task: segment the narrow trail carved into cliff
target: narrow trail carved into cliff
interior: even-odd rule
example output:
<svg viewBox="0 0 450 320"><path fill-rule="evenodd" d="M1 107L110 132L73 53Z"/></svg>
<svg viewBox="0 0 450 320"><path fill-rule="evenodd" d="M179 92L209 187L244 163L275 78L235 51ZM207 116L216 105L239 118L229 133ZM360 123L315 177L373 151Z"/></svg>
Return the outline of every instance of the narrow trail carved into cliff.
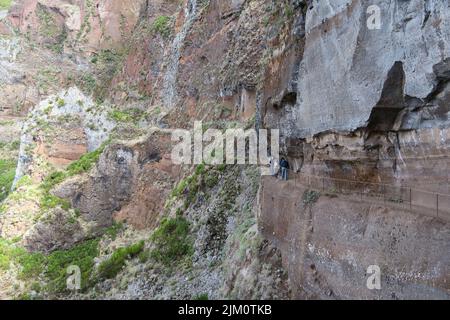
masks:
<svg viewBox="0 0 450 320"><path fill-rule="evenodd" d="M406 211L415 214L423 215L449 221L450 219L450 195L429 192L424 190L414 189L409 186L400 186L384 184L379 184L367 182L361 182L343 179L336 179L317 176L305 175L294 173L294 187L300 186L321 192L338 195L351 201L361 201L371 204L377 204L392 208ZM346 183L349 188L342 190L335 189L339 183ZM381 189L381 192L373 191ZM390 189L398 192L390 191L386 191ZM374 190L369 189L376 187Z"/></svg>
<svg viewBox="0 0 450 320"><path fill-rule="evenodd" d="M305 262L307 253L308 244L311 237L312 231L312 206L309 204L307 204L302 211L302 216L301 220L305 222L301 225L300 236L300 241L299 246L300 252L298 262L299 260L298 269L298 273L300 282L304 282L306 275L307 266L305 266Z"/></svg>

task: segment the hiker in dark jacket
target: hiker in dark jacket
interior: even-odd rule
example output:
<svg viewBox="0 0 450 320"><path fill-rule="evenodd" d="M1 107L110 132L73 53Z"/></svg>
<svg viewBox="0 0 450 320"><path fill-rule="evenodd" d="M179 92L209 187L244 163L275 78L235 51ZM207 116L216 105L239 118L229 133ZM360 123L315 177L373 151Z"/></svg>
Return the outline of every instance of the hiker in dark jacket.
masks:
<svg viewBox="0 0 450 320"><path fill-rule="evenodd" d="M280 163L281 172L282 176L282 179L286 181L288 180L288 175L289 165L288 161L284 158L281 158Z"/></svg>

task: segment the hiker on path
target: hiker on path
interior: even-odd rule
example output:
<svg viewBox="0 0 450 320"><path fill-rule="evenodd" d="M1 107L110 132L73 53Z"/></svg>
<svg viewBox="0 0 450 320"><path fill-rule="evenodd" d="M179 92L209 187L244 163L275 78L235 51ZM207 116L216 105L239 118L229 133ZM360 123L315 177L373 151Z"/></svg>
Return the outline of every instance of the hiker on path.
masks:
<svg viewBox="0 0 450 320"><path fill-rule="evenodd" d="M281 170L282 180L283 180L287 181L288 179L289 162L284 158L281 158L280 164Z"/></svg>

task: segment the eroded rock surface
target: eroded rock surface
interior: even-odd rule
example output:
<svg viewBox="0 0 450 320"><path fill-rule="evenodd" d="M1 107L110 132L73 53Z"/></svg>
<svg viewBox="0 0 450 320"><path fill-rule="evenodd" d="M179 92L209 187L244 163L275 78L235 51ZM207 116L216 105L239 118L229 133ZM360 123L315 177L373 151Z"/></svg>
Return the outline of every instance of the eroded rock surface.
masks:
<svg viewBox="0 0 450 320"><path fill-rule="evenodd" d="M396 64L401 64L404 74L404 95L424 100L432 94L439 82L439 77L435 72L436 66L442 66L444 61L448 58L450 34L449 17L450 13L447 3L440 1L344 1L322 1L316 5L312 5L306 15L306 25L305 48L299 72L300 76L298 87L298 102L289 118L284 119L290 135L310 135L329 130L352 130L366 125L372 110L381 100L383 87L389 80L389 74ZM377 5L381 10L381 29L369 30L366 23L369 16L366 12L369 5ZM392 90L401 83L391 83L388 89Z"/></svg>
<svg viewBox="0 0 450 320"><path fill-rule="evenodd" d="M379 204L369 204L323 195L315 201L304 201L307 188L292 184L281 184L270 177L264 180L260 195L261 225L264 235L275 242L283 252L284 262L289 272L295 298L322 299L348 298L377 299L449 299L448 271L449 257L448 251L449 235L449 222L400 210L396 210ZM382 269L382 290L367 290L367 268L375 264Z"/></svg>

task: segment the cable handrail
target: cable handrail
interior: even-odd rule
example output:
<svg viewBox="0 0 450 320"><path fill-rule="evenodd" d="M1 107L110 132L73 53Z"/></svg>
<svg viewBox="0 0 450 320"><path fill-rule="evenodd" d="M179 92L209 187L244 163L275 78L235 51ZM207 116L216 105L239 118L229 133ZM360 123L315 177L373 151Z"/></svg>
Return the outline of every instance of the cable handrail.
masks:
<svg viewBox="0 0 450 320"><path fill-rule="evenodd" d="M445 194L438 192L432 192L430 191L417 188L414 188L410 186L389 184L385 183L379 183L367 181L361 181L346 179L338 178L334 178L322 176L307 174L295 171L291 169L288 170L290 171L297 175L312 178L322 179L335 181L346 182L357 184L376 185L374 186L390 187L397 188L410 189L414 191L425 193L432 195L438 195L444 197L450 197L450 194Z"/></svg>
<svg viewBox="0 0 450 320"><path fill-rule="evenodd" d="M297 182L302 185L318 191L329 192L336 194L340 194L349 196L353 193L361 195L361 201L364 197L375 198L385 202L385 204L390 203L395 204L411 212L419 212L419 214L429 215L429 211L434 212L433 216L440 218L450 219L450 194L446 194L424 190L407 186L389 184L338 178L334 178L303 173L289 169L287 170L295 174L294 181L295 186ZM367 187L362 189L361 184Z"/></svg>

